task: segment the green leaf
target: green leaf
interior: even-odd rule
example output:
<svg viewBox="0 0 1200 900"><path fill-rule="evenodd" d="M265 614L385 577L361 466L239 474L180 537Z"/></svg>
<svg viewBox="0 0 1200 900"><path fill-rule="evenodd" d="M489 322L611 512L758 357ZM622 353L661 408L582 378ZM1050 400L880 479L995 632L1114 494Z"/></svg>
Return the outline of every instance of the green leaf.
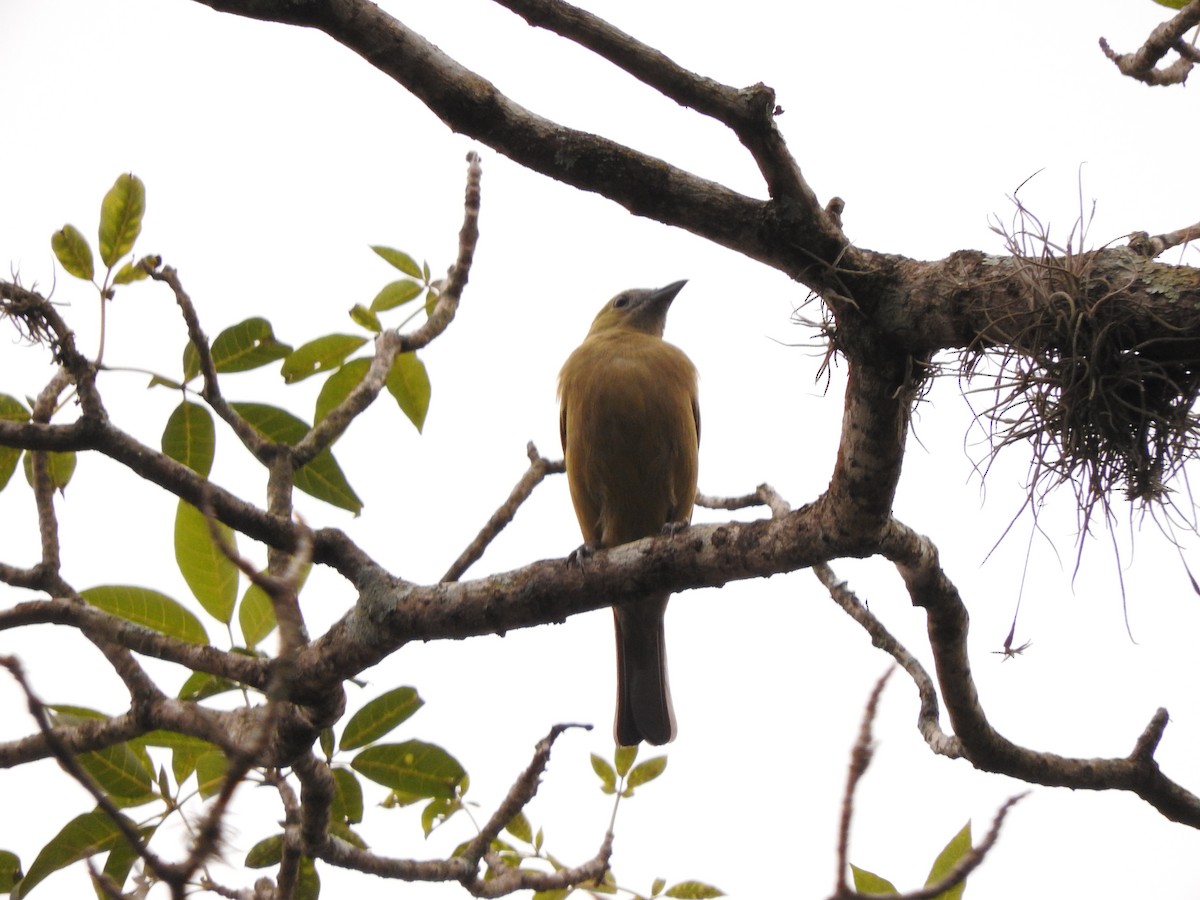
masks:
<svg viewBox="0 0 1200 900"><path fill-rule="evenodd" d="M190 468L202 477L207 478L210 473L215 453L215 429L211 414L201 405L185 400L171 413L161 439L161 449L164 454Z"/></svg>
<svg viewBox="0 0 1200 900"><path fill-rule="evenodd" d="M663 890L666 885L665 879L660 878L656 878L652 884L650 894L653 897L659 895Z"/></svg>
<svg viewBox="0 0 1200 900"><path fill-rule="evenodd" d="M590 758L592 767L594 771L599 777L602 783L602 789L604 793L611 794L615 792L617 776L612 767L607 761L598 755L593 753Z"/></svg>
<svg viewBox="0 0 1200 900"><path fill-rule="evenodd" d="M636 744L631 746L617 746L614 758L615 766L617 774L622 777L626 776L630 770L637 757L640 746Z"/></svg>
<svg viewBox="0 0 1200 900"><path fill-rule="evenodd" d="M293 482L296 488L340 508L346 509L357 515L362 510L362 503L349 484L331 452L327 449L293 474ZM270 440L293 445L301 440L309 432L309 426L297 417L277 407L256 403L230 403L231 407L257 431Z"/></svg>
<svg viewBox="0 0 1200 900"><path fill-rule="evenodd" d="M86 239L78 229L68 224L52 235L51 243L53 252L61 265L71 275L86 281L91 281L94 276L94 264L91 249Z"/></svg>
<svg viewBox="0 0 1200 900"><path fill-rule="evenodd" d="M318 900L320 892L320 882L315 863L310 857L301 856L299 863L295 889L292 895L293 900Z"/></svg>
<svg viewBox="0 0 1200 900"><path fill-rule="evenodd" d="M23 875L21 864L18 856L10 851L0 850L0 893L8 893Z"/></svg>
<svg viewBox="0 0 1200 900"><path fill-rule="evenodd" d="M251 584L244 594L238 609L239 624L247 647L253 648L273 631L277 624L273 605L270 598L262 588L255 584Z"/></svg>
<svg viewBox="0 0 1200 900"><path fill-rule="evenodd" d="M404 279L388 283L381 289L373 300L370 307L371 311L378 313L392 309L411 301L420 295L424 289L423 285L410 279Z"/></svg>
<svg viewBox="0 0 1200 900"><path fill-rule="evenodd" d="M114 276L112 280L114 285L127 284L146 279L149 274L140 266L140 262L135 262L131 260L123 264Z"/></svg>
<svg viewBox="0 0 1200 900"><path fill-rule="evenodd" d="M69 822L42 848L25 876L11 893L13 900L26 897L33 888L48 876L73 863L99 853L111 850L121 836L116 824L104 812L97 810L76 817Z"/></svg>
<svg viewBox="0 0 1200 900"><path fill-rule="evenodd" d="M131 743L174 750L187 749L202 752L217 750L217 745L201 738L162 729L156 729L132 740Z"/></svg>
<svg viewBox="0 0 1200 900"><path fill-rule="evenodd" d="M18 400L10 395L0 394L0 421L25 422L29 420L30 414L24 405ZM0 490L7 486L16 468L22 452L19 448L11 447L0 447Z"/></svg>
<svg viewBox="0 0 1200 900"><path fill-rule="evenodd" d="M116 181L102 202L99 231L100 256L105 265L111 268L122 257L130 252L140 232L145 208L145 188L142 180L131 174L122 174Z"/></svg>
<svg viewBox="0 0 1200 900"><path fill-rule="evenodd" d="M519 840L528 844L533 844L533 834L531 826L527 818L523 812L518 811L516 815L505 825L505 830Z"/></svg>
<svg viewBox="0 0 1200 900"><path fill-rule="evenodd" d="M247 854L244 864L250 868L263 868L279 864L282 858L282 852L284 840L284 834L277 834L262 840L253 846Z"/></svg>
<svg viewBox="0 0 1200 900"><path fill-rule="evenodd" d="M238 689L238 683L222 677L203 672L195 672L185 680L178 693L178 699L190 701L197 701Z"/></svg>
<svg viewBox="0 0 1200 900"><path fill-rule="evenodd" d="M370 368L371 359L360 358L349 361L327 378L317 397L314 414L314 422L318 423L324 419L330 411L340 404L363 379Z"/></svg>
<svg viewBox="0 0 1200 900"><path fill-rule="evenodd" d="M361 304L355 304L350 310L349 315L354 322L364 328L374 333L378 333L382 331L383 327L376 314Z"/></svg>
<svg viewBox="0 0 1200 900"><path fill-rule="evenodd" d="M363 817L364 805L362 787L356 775L351 770L338 766L331 769L334 780L335 792L331 812L335 821L353 824L360 823Z"/></svg>
<svg viewBox="0 0 1200 900"><path fill-rule="evenodd" d="M601 879L598 883L594 883L588 888L592 892L612 896L618 893L616 882L611 869L606 869ZM557 871L561 870L562 866L551 858Z"/></svg>
<svg viewBox="0 0 1200 900"><path fill-rule="evenodd" d="M156 778L156 783L157 789L161 797L166 798L172 796L171 784L168 778L164 767L160 764Z"/></svg>
<svg viewBox="0 0 1200 900"><path fill-rule="evenodd" d="M239 623L248 649L253 650L256 645L273 631L277 625L273 603L265 591L252 583L244 593L239 610ZM302 590L313 567L310 560L303 567L299 573L296 589L297 596Z"/></svg>
<svg viewBox="0 0 1200 900"><path fill-rule="evenodd" d="M390 264L402 272L415 278L422 278L422 271L413 258L403 251L380 245L372 245L371 249Z"/></svg>
<svg viewBox="0 0 1200 900"><path fill-rule="evenodd" d="M177 785L182 785L195 770L196 762L201 754L187 749L180 749L172 752L171 757L171 769ZM168 795L164 790L164 796Z"/></svg>
<svg viewBox="0 0 1200 900"><path fill-rule="evenodd" d="M393 396L403 412L421 433L430 402L431 387L428 375L424 365L414 352L398 354L394 361L386 382L387 389Z"/></svg>
<svg viewBox="0 0 1200 900"><path fill-rule="evenodd" d="M424 703L414 687L400 687L389 691L365 704L347 723L341 736L340 747L343 751L358 748L374 742L413 715Z"/></svg>
<svg viewBox="0 0 1200 900"><path fill-rule="evenodd" d="M215 368L218 373L230 373L252 370L288 356L293 350L292 346L279 342L274 336L272 326L265 318L254 317L223 330L212 343L211 352ZM186 368L186 354L185 350L185 372Z"/></svg>
<svg viewBox="0 0 1200 900"><path fill-rule="evenodd" d="M51 451L45 453L47 464L47 470L52 487L62 493L69 482L75 470L77 461L76 453L72 451L60 452ZM23 466L26 480L32 487L34 483L32 460L34 451L24 453Z"/></svg>
<svg viewBox="0 0 1200 900"><path fill-rule="evenodd" d="M894 895L899 893L892 883L881 877L851 864L854 885L856 891L863 894L884 895Z"/></svg>
<svg viewBox="0 0 1200 900"><path fill-rule="evenodd" d="M7 486L15 469L22 455L22 451L18 448L4 447L0 447L0 490ZM27 475L27 481L31 472L31 470Z"/></svg>
<svg viewBox="0 0 1200 900"><path fill-rule="evenodd" d="M213 537L207 517L190 503L180 500L177 507L174 535L175 558L182 576L202 608L221 623L228 625L231 621L237 597L239 571L235 563L227 557ZM211 523L231 548L236 550L236 538L232 528L220 522Z"/></svg>
<svg viewBox="0 0 1200 900"><path fill-rule="evenodd" d="M270 440L275 442L294 446L306 436L311 428L304 421L287 411L275 406L253 402L234 402L229 405L260 434Z"/></svg>
<svg viewBox="0 0 1200 900"><path fill-rule="evenodd" d="M398 744L382 744L369 747L357 755L351 764L354 769L369 779L394 790L423 797L453 799L466 774L459 762L441 747L415 740Z"/></svg>
<svg viewBox="0 0 1200 900"><path fill-rule="evenodd" d="M196 762L201 755L220 751L216 745L202 739L163 730L156 730L130 742L140 745L167 748L171 750L171 762L172 772L177 784L182 784L195 770Z"/></svg>
<svg viewBox="0 0 1200 900"><path fill-rule="evenodd" d="M964 826L947 844L936 859L931 869L925 885L929 886L946 877L958 862L972 850L971 824L969 820ZM938 896L937 900L960 900L967 884L963 881Z"/></svg>
<svg viewBox="0 0 1200 900"><path fill-rule="evenodd" d="M666 768L667 762L667 756L658 756L636 765L629 774L626 784L626 796L630 795L635 788L651 781L660 776Z"/></svg>
<svg viewBox="0 0 1200 900"><path fill-rule="evenodd" d="M140 805L156 798L153 789L153 772L138 753L126 742L79 755L77 761L107 793L123 805Z"/></svg>
<svg viewBox="0 0 1200 900"><path fill-rule="evenodd" d="M91 708L68 704L46 704L53 724L73 726L89 720L99 720L108 718L107 714Z"/></svg>
<svg viewBox="0 0 1200 900"><path fill-rule="evenodd" d="M329 832L350 844L361 849L369 849L369 846L363 838L346 824L333 821L330 825Z"/></svg>
<svg viewBox="0 0 1200 900"><path fill-rule="evenodd" d="M681 898L681 900L707 900L713 898L725 896L724 892L714 887L698 881L691 880L681 882L666 890L665 896L673 898Z"/></svg>
<svg viewBox="0 0 1200 900"><path fill-rule="evenodd" d="M229 767L228 761L223 753L218 750L200 755L196 760L195 768L199 793L203 798L208 799L219 793L224 783Z"/></svg>
<svg viewBox="0 0 1200 900"><path fill-rule="evenodd" d="M424 835L428 837L434 829L443 824L456 813L464 808L462 802L458 799L434 798L423 808L421 818ZM420 798L413 798L412 802Z"/></svg>
<svg viewBox="0 0 1200 900"><path fill-rule="evenodd" d="M363 503L348 482L344 474L328 448L305 466L294 473L293 482L297 489L337 507L350 511L357 516L363 508Z"/></svg>
<svg viewBox="0 0 1200 900"><path fill-rule="evenodd" d="M183 377L183 381L186 383L198 375L201 368L199 355L194 344L190 341L185 345L182 357Z"/></svg>
<svg viewBox="0 0 1200 900"><path fill-rule="evenodd" d="M208 644L207 632L196 616L170 597L151 589L132 586L110 585L90 588L81 592L81 596L90 604L109 613L183 641L196 644Z"/></svg>
<svg viewBox="0 0 1200 900"><path fill-rule="evenodd" d="M514 846L501 838L493 838L489 845L489 851L494 859L511 869L519 868L521 860L520 854ZM462 843L454 852L453 856L460 856L466 851L467 843Z"/></svg>
<svg viewBox="0 0 1200 900"><path fill-rule="evenodd" d="M317 373L336 368L341 365L348 356L366 343L366 339L360 336L340 334L332 334L307 342L295 350L284 359L281 371L286 383L295 383Z"/></svg>
<svg viewBox="0 0 1200 900"><path fill-rule="evenodd" d="M1179 10L1186 6L1191 0L1154 0L1158 4L1172 9Z"/></svg>
<svg viewBox="0 0 1200 900"><path fill-rule="evenodd" d="M111 879L119 888L123 888L134 865L141 858L133 846L123 837L116 841L107 858L102 872ZM156 826L146 826L139 829L139 834L144 844L150 840L156 830ZM108 896L97 887L97 896L102 900Z"/></svg>
<svg viewBox="0 0 1200 900"><path fill-rule="evenodd" d="M156 255L147 255L138 260L126 262L118 271L113 279L113 284L127 284L146 279L149 275L148 269L157 269L162 263L161 257Z"/></svg>

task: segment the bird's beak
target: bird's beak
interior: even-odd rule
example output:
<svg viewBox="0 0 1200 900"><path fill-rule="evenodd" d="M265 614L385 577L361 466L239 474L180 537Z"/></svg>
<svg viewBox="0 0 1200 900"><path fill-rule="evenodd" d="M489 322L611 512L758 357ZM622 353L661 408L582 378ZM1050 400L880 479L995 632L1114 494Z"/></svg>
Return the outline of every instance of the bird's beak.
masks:
<svg viewBox="0 0 1200 900"><path fill-rule="evenodd" d="M652 293L648 299L650 304L656 307L667 308L682 289L687 283L687 279L678 281L656 290Z"/></svg>

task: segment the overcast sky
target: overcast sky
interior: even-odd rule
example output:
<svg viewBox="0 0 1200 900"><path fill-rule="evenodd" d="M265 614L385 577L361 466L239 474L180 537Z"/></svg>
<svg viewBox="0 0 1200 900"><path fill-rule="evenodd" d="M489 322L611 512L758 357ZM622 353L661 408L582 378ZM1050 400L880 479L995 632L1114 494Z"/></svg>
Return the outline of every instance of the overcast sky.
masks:
<svg viewBox="0 0 1200 900"><path fill-rule="evenodd" d="M602 303L619 289L687 280L666 332L699 366L704 424L700 490L737 495L769 481L795 506L815 499L828 482L838 437L843 369L824 385L812 328L793 321L807 291L776 272L527 171L448 129L401 88L322 34L219 15L189 0L4 0L0 5L0 83L7 126L0 150L0 255L25 284L51 289L89 353L98 339L95 292L55 268L48 240L67 221L94 236L100 199L119 173L133 171L147 183L148 206L139 247L176 266L210 336L252 314L270 318L280 338L295 345L330 331L357 331L345 311L372 298L393 273L367 245L398 246L442 272L454 257L468 150L483 155L483 207L478 258L456 322L425 354L434 398L421 436L383 398L336 449L366 508L358 520L301 494L297 505L311 524L341 526L398 576L435 581L523 473L526 441L558 455L555 375ZM1168 12L1150 1L812 4L750 0L702 8L681 0L591 0L584 5L695 71L737 87L763 81L777 90L783 134L819 198L844 197L846 233L865 248L933 260L961 248L1003 252L990 220L1011 221L1010 194L1033 174L1020 196L1062 242L1096 200L1089 247L1186 226L1199 217L1187 159L1198 142L1193 93L1126 81L1097 49L1098 37L1131 51ZM1007 738L1068 756L1124 756L1159 705L1172 713L1158 757L1168 776L1199 790L1198 605L1177 552L1153 525L1121 509L1117 534L1087 541L1078 573L1070 495L1049 504L1036 536L1026 514L989 556L1021 504L1029 452L1018 446L999 457L984 486L976 467L987 451L954 378L941 379L917 414L895 513L936 542L971 611L973 660L985 709ZM614 864L620 883L645 893L654 877L707 880L735 896L825 896L833 885L835 832L848 754L869 689L889 663L806 572L676 596L666 624L679 733L666 774L621 810ZM609 818L587 754L610 754L614 671L610 614L603 610L560 625L448 645L408 647L369 672L351 707L396 684L417 685L428 705L396 734L442 743L466 765L484 818L553 723L582 720L598 727L563 737L530 816L557 857L572 864L595 852ZM752 162L730 133L484 0L380 4L534 112L625 142L756 197L765 193ZM1037 788L1013 813L994 855L970 880L969 898L1076 895L1196 898L1198 836L1131 797ZM850 860L909 888L921 884L938 849L970 818L981 835L998 805L1022 785L931 754L915 729L916 691L899 673L887 687L876 729L877 758L858 795ZM84 458L60 508L66 577L73 585L144 584L186 599L166 527L175 505L105 460ZM0 634L0 652L19 652L43 698L121 712L125 696L99 660L62 631ZM106 363L177 375L186 334L167 288L143 283L122 291L110 308ZM470 575L483 575L569 552L580 540L563 478L547 480ZM20 813L0 818L0 843L27 864L65 818L90 806L48 763L0 774L0 797L47 778ZM922 619L889 566L872 560L833 566L928 666ZM111 372L100 383L114 421L154 447L178 394L146 387L146 375ZM370 811L364 833L381 854L422 858L447 851L469 834L465 818L423 843L415 811ZM29 565L37 549L31 493L19 474L0 496L0 560ZM225 378L227 397L277 403L309 416L318 379L286 389L272 370ZM47 352L22 346L9 330L0 351L0 392L33 396L48 377ZM214 480L261 503L263 480L229 432L220 433ZM345 585L318 572L301 598L311 631L320 632L354 601ZM279 807L248 789L228 859L270 832ZM32 731L9 684L0 682L0 739ZM390 897L400 888L321 869L327 886ZM1015 662L1000 657L1030 557L1016 640L1034 644ZM41 890L79 893L84 875L72 870ZM455 889L413 886L406 897L450 897ZM1166 254L1165 261L1195 263L1191 250ZM184 675L155 667L170 690ZM1181 547L1196 572L1194 536ZM3 587L5 605L27 596Z"/></svg>

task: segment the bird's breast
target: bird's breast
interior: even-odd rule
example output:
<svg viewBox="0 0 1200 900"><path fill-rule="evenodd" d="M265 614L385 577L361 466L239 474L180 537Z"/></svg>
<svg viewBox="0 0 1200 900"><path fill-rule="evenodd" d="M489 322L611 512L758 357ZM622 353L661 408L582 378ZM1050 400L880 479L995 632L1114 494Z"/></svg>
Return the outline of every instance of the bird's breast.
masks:
<svg viewBox="0 0 1200 900"><path fill-rule="evenodd" d="M588 541L610 546L658 533L667 522L689 519L696 487L698 442L696 369L682 351L654 336L641 334L591 336L570 356L559 377L564 449L572 496Z"/></svg>

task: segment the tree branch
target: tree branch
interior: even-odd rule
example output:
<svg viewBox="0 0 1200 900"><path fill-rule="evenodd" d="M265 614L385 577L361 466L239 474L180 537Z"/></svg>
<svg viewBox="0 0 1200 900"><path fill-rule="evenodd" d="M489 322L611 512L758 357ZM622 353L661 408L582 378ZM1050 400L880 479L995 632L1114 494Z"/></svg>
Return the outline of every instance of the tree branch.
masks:
<svg viewBox="0 0 1200 900"><path fill-rule="evenodd" d="M1200 829L1200 799L1163 775L1152 755L1166 722L1166 711L1158 711L1128 757L1109 759L1076 759L1030 750L1012 743L994 730L986 718L972 676L967 653L968 615L959 593L939 566L937 551L932 542L893 520L881 543L881 553L896 565L915 605L927 610L928 631L943 701L964 756L978 769L1009 775L1029 783L1093 790L1125 790L1136 794L1169 819Z"/></svg>
<svg viewBox="0 0 1200 900"><path fill-rule="evenodd" d="M486 79L469 70L368 0L333 0L299 5L281 0L195 0L218 11L259 19L317 28L355 52L414 94L453 130L481 140L518 163L574 187L608 197L635 214L680 227L780 269L814 287L829 282L831 265L849 251L843 235L814 200L803 196L803 183L777 137L771 137L773 107L765 87L739 92L734 108L723 102L730 121L737 121L744 144L750 141L774 188L801 192L761 202L605 138L562 126L514 103ZM678 68L666 65L664 56L657 66L663 88L687 94L693 102L717 113L722 104L713 99L730 90L702 79L688 87ZM597 46L611 45L615 30L592 17L577 22L576 35L591 34ZM529 4L525 11L569 16L572 8L562 3ZM654 70L656 62L641 52L637 65ZM762 136L751 137L747 122L756 119ZM630 64L639 54L635 46L625 55ZM797 260L797 247L807 252Z"/></svg>
<svg viewBox="0 0 1200 900"><path fill-rule="evenodd" d="M297 466L307 463L344 433L354 419L371 404L382 390L396 357L402 353L413 352L428 345L445 331L454 319L468 280L479 236L478 221L481 205L481 163L478 154L472 152L467 155L468 172L463 223L460 230L457 256L439 293L437 303L425 323L409 334L402 334L395 330L383 331L376 339L376 352L363 379L338 406L331 410L294 448L293 457Z"/></svg>
<svg viewBox="0 0 1200 900"><path fill-rule="evenodd" d="M1101 49L1123 74L1149 85L1171 85L1184 83L1197 59L1195 48L1182 41L1186 32L1200 23L1200 0L1194 0L1185 6L1172 18L1156 27L1140 48L1133 53L1117 54L1102 36L1099 40ZM1175 50L1181 58L1161 69L1156 66L1170 50Z"/></svg>
<svg viewBox="0 0 1200 900"><path fill-rule="evenodd" d="M517 510L547 474L560 474L566 471L562 460L552 461L541 456L533 443L529 442L527 449L530 466L512 490L504 503L491 517L476 537L460 555L441 578L442 582L458 581L468 568L482 556L487 547L512 520Z"/></svg>

